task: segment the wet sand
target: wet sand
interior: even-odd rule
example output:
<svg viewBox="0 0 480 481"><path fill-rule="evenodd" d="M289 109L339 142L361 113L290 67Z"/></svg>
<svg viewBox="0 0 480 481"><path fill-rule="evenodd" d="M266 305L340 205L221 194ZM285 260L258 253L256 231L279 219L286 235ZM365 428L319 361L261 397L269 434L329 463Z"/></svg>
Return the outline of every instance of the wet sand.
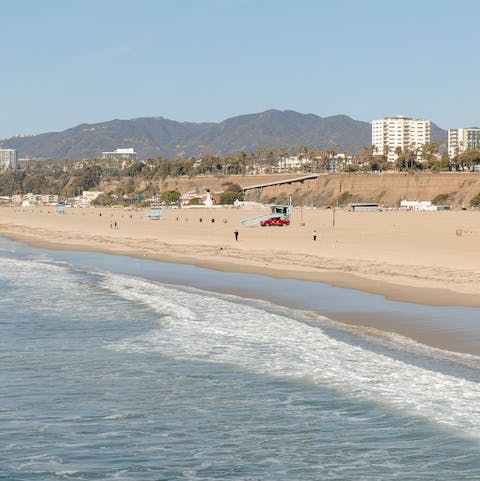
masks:
<svg viewBox="0 0 480 481"><path fill-rule="evenodd" d="M466 211L429 213L397 212L363 213L336 212L336 226L332 226L333 212L324 210L294 210L289 228L242 227L239 220L265 212L239 209L169 209L160 221L145 220L146 211L115 209L68 209L66 215L56 214L53 208L32 208L0 208L0 234L38 247L122 254L138 258L190 264L226 272L239 272L265 275L279 279L296 279L317 282L381 295L393 300L440 306L464 306L479 307L480 274L477 221L480 214ZM464 333L444 326L440 329L411 322L403 316L376 314L373 308L366 313L355 311L326 313L329 317L340 322L397 333L435 347L479 355L479 343ZM287 294L282 298L266 295L267 299L302 308L309 307L302 303L290 302ZM235 291L248 296L262 297L239 287L226 285L224 291ZM235 242L233 232L237 227L240 232L239 241ZM314 242L312 238L313 229L317 230L320 239Z"/></svg>
<svg viewBox="0 0 480 481"><path fill-rule="evenodd" d="M45 247L97 251L172 262L182 262L227 271L250 272L272 276L316 281L384 295L391 299L434 305L453 305L480 306L480 213L471 211L439 212L389 212L367 213L336 212L334 228L332 224L332 212L327 210L293 210L291 227L245 227L240 225L240 220L266 211L239 209L168 209L160 221L145 220L146 211L115 209L68 209L64 215L56 214L53 208L32 208L0 208L0 235ZM311 235L315 228L320 237L315 243ZM233 231L239 229L239 241L235 243ZM111 228L116 221L119 229Z"/></svg>

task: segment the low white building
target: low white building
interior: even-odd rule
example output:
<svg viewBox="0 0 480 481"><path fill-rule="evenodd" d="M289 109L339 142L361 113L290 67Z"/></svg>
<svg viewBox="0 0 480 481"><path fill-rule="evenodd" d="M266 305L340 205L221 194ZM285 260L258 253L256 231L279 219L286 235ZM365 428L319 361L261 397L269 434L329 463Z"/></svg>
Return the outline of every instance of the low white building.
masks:
<svg viewBox="0 0 480 481"><path fill-rule="evenodd" d="M90 206L93 201L105 192L101 191L82 191L82 196L80 200L80 206L85 207L86 207Z"/></svg>
<svg viewBox="0 0 480 481"><path fill-rule="evenodd" d="M115 159L132 160L136 160L137 158L137 154L134 149L135 148L118 148L114 150L116 151L110 152L102 152L102 158L105 159Z"/></svg>
<svg viewBox="0 0 480 481"><path fill-rule="evenodd" d="M311 160L307 157L300 155L294 155L290 156L286 156L279 159L275 170L279 173L285 173L295 171L301 169L303 166L311 164Z"/></svg>
<svg viewBox="0 0 480 481"><path fill-rule="evenodd" d="M49 205L53 205L58 203L58 195L54 194L40 194L29 193L25 194L14 194L11 198L11 202L15 204L23 204L25 201L29 205L42 205L44 204Z"/></svg>
<svg viewBox="0 0 480 481"><path fill-rule="evenodd" d="M434 204L433 206L431 201L412 201L402 200L400 204L400 207L405 210L422 211L433 211L437 210L437 208Z"/></svg>
<svg viewBox="0 0 480 481"><path fill-rule="evenodd" d="M179 199L180 205L184 206L188 206L193 199L198 199L198 203L203 205L206 197L206 193L200 193L196 191L193 191L182 194Z"/></svg>

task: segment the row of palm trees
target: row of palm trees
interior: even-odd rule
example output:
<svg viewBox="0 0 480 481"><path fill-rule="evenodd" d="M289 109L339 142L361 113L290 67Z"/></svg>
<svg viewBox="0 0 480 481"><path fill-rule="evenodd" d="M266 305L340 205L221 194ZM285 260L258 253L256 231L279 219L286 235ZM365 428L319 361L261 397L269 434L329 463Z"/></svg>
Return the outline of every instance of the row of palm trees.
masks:
<svg viewBox="0 0 480 481"><path fill-rule="evenodd" d="M207 175L224 176L279 172L279 160L292 156L305 160L296 166L294 171L303 173L337 171L382 171L391 170L404 171L423 170L440 171L444 170L473 171L480 162L480 150L472 149L462 153L458 152L450 159L446 152L440 153L441 143L435 142L417 148L395 149L397 161L393 163L387 160L390 150L387 146L381 155L371 146L364 147L354 155L345 152L340 156L337 148L321 150L315 147L304 146L273 148L260 148L252 153L241 152L229 155L205 154L200 158L187 158L179 157L172 160L162 157L158 157L142 161L109 160L103 159L44 161L31 161L21 166L21 170L0 174L0 195L27 192L65 193L74 194L97 187L99 183L124 179L142 179L150 183L168 177Z"/></svg>

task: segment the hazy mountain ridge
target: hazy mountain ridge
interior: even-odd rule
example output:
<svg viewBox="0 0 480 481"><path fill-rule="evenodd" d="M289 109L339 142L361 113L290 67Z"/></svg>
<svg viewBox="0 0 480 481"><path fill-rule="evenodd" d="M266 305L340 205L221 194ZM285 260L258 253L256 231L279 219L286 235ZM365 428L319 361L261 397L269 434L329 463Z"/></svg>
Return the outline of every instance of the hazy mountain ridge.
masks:
<svg viewBox="0 0 480 481"><path fill-rule="evenodd" d="M251 152L260 147L270 148L275 147L304 145L321 149L336 147L341 151L353 152L363 147L371 144L371 127L369 123L352 119L345 115L322 117L312 114L303 114L293 111L268 110L260 113L242 115L230 118L218 123L208 122L204 123L180 122L159 117L150 117L127 120L114 120L93 124L84 124L59 132L53 132L24 137L14 137L2 141L3 148L16 148L19 157L31 156L53 159L69 158L74 159L101 157L103 151L110 151L116 148L134 147L140 160L161 155L171 159L182 153L187 156L200 156L204 153L229 154L243 151ZM432 140L446 142L447 132L432 123Z"/></svg>

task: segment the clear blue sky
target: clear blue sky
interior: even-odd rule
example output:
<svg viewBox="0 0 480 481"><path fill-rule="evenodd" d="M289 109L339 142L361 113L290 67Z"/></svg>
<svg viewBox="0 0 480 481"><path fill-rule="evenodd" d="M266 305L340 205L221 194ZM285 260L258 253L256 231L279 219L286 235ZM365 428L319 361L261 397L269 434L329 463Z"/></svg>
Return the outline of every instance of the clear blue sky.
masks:
<svg viewBox="0 0 480 481"><path fill-rule="evenodd" d="M479 88L480 2L472 0L458 2L425 0L108 0L0 0L2 24L0 94L0 139L14 135L61 130L83 123L148 116L159 116L182 121L219 121L232 116L274 108L287 109L324 116L343 114L365 121L396 114L428 118L444 128L480 125Z"/></svg>

